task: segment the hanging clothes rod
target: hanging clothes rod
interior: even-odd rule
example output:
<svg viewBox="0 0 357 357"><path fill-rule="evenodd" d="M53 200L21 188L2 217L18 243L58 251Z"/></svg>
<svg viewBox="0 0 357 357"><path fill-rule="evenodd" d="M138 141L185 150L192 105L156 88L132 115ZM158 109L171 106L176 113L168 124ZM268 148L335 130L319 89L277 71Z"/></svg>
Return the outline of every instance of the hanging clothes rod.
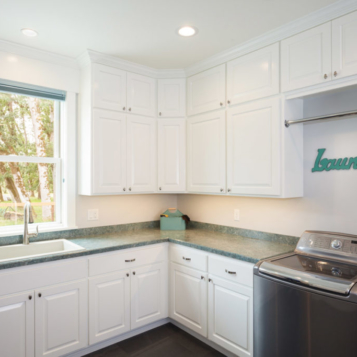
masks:
<svg viewBox="0 0 357 357"><path fill-rule="evenodd" d="M285 120L285 125L288 129L290 125L308 122L323 120L338 118L342 118L344 117L357 115L357 111L348 111L350 112L345 112L334 114L316 117L306 118L307 119L291 120Z"/></svg>

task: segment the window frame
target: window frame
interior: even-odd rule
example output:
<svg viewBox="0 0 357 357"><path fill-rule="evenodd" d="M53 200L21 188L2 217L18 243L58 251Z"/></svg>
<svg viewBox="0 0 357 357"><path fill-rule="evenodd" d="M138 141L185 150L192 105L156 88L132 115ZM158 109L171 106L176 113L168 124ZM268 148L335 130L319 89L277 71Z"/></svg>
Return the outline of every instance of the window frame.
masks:
<svg viewBox="0 0 357 357"><path fill-rule="evenodd" d="M29 230L32 232L38 224L40 233L47 232L73 229L77 228L75 224L76 220L76 130L77 94L73 92L67 92L65 101L54 100L56 105L60 105L58 109L55 113L59 113L59 120L55 121L55 137L57 140L54 150L54 157L39 157L17 156L0 156L0 162L18 162L41 163L49 163L56 164L56 183L58 199L56 199L56 222L36 223L29 226ZM23 234L24 224L20 225L15 225L0 227L0 237Z"/></svg>

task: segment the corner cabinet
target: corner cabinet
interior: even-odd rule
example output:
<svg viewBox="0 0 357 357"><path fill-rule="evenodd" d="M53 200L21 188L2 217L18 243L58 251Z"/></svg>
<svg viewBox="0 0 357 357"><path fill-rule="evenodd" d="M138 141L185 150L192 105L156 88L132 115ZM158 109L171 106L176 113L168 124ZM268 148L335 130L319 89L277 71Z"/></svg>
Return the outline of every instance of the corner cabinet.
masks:
<svg viewBox="0 0 357 357"><path fill-rule="evenodd" d="M164 118L174 118L185 117L186 109L186 79L158 79L158 116Z"/></svg>
<svg viewBox="0 0 357 357"><path fill-rule="evenodd" d="M186 119L158 119L158 188L159 192L185 192L186 188Z"/></svg>
<svg viewBox="0 0 357 357"><path fill-rule="evenodd" d="M187 188L188 192L197 193L211 193L222 194L226 192L225 178L226 170L226 135L225 110L220 110L192 117L187 120L188 131L187 146L188 163L187 172L188 176L187 181Z"/></svg>

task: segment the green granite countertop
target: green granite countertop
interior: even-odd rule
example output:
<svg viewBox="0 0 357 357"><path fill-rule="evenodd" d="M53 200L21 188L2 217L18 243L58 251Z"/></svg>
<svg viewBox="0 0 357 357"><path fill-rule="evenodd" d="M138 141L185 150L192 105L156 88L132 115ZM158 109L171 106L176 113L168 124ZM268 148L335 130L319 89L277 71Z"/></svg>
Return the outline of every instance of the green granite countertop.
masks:
<svg viewBox="0 0 357 357"><path fill-rule="evenodd" d="M232 258L253 263L277 255L294 251L296 245L283 242L273 242L268 240L248 238L237 235L202 229L191 229L184 231L162 231L158 229L142 229L140 230L132 230L96 235L89 235L67 239L72 242L86 249L84 250L22 259L0 262L0 270L16 267L83 256L130 248L165 242L170 242L194 248Z"/></svg>

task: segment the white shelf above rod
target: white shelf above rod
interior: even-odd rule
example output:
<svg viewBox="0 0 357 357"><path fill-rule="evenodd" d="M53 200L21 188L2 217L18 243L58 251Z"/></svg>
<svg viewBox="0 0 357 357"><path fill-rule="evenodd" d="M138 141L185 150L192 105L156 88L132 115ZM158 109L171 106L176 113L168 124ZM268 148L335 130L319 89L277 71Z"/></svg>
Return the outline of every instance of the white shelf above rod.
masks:
<svg viewBox="0 0 357 357"><path fill-rule="evenodd" d="M290 125L308 122L318 121L322 120L333 119L338 119L343 118L349 116L357 116L357 111L348 111L350 112L345 112L328 115L315 117L308 118L304 119L294 120L285 120L285 125L288 129Z"/></svg>

